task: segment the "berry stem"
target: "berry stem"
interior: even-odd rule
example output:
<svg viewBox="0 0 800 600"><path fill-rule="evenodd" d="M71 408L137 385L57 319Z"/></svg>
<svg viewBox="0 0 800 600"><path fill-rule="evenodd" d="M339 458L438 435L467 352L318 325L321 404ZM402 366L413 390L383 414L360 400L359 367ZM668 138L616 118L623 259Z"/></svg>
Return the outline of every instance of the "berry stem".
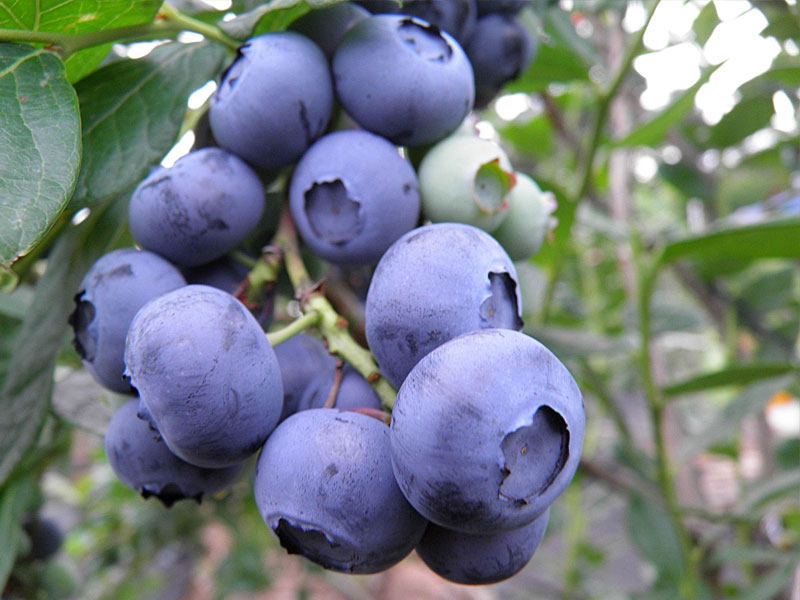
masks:
<svg viewBox="0 0 800 600"><path fill-rule="evenodd" d="M396 397L396 391L380 373L371 353L357 343L349 333L346 319L339 315L321 291L321 286L314 284L301 257L295 224L289 211L285 208L277 231L272 243L282 250L288 275L299 300L304 316L312 314L318 319L316 325L326 341L330 353L341 358L349 363L369 382L381 399L384 409L391 411Z"/></svg>
<svg viewBox="0 0 800 600"><path fill-rule="evenodd" d="M310 311L283 328L266 334L268 340L271 346L274 347L301 333L311 327L317 326L320 319L320 314L315 311Z"/></svg>

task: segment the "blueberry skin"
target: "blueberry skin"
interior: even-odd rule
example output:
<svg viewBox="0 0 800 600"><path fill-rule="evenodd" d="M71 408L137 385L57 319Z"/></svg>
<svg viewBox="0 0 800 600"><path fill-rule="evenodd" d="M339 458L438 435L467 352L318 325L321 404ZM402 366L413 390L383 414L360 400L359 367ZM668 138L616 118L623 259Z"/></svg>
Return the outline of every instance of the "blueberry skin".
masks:
<svg viewBox="0 0 800 600"><path fill-rule="evenodd" d="M544 537L549 517L549 508L542 515L529 524L518 529L488 535L472 534L453 531L430 523L416 549L417 554L430 569L448 581L465 585L487 585L497 583L513 576L528 564Z"/></svg>
<svg viewBox="0 0 800 600"><path fill-rule="evenodd" d="M320 339L301 333L278 345L274 349L279 365L284 394L284 402L281 420L298 411L299 405L305 391L313 379L322 374L328 375L332 378L335 371L337 361L328 351Z"/></svg>
<svg viewBox="0 0 800 600"><path fill-rule="evenodd" d="M448 33L462 44L469 39L477 19L476 0L419 0L407 1L401 6L393 0L386 2L380 1L360 3L375 14L382 13L404 14L422 19L440 28Z"/></svg>
<svg viewBox="0 0 800 600"><path fill-rule="evenodd" d="M86 369L99 384L112 391L127 394L134 392L123 378L125 338L130 324L137 311L150 300L185 285L186 281L176 267L155 253L128 248L112 251L96 261L81 282L79 291L75 298L76 307L69 319L74 331L74 345Z"/></svg>
<svg viewBox="0 0 800 600"><path fill-rule="evenodd" d="M581 393L567 369L544 345L520 332L498 329L487 329L466 334L438 347L416 365L399 390L391 422L392 460L397 481L410 503L426 518L444 527L470 533L488 534L521 527L541 515L569 484L580 461L585 425L585 415Z"/></svg>
<svg viewBox="0 0 800 600"><path fill-rule="evenodd" d="M531 0L477 0L477 12L480 17L492 13L501 13L511 15L515 15L525 7L531 4Z"/></svg>
<svg viewBox="0 0 800 600"><path fill-rule="evenodd" d="M340 131L324 136L306 152L296 167L289 189L290 209L302 239L317 255L333 263L349 265L374 264L393 242L416 225L419 217L420 201L416 174L408 161L400 156L395 146L381 137L365 131Z"/></svg>
<svg viewBox="0 0 800 600"><path fill-rule="evenodd" d="M202 499L230 486L237 478L241 470L241 464L221 469L211 469L199 467L186 462L175 456L150 428L146 422L137 416L138 404L137 400L130 400L116 411L110 423L105 438L105 449L108 460L120 481L146 498L154 495L167 507L182 499L194 499L199 503Z"/></svg>
<svg viewBox="0 0 800 600"><path fill-rule="evenodd" d="M454 135L439 142L428 151L420 164L418 171L423 210L426 217L434 222L452 222L465 223L492 233L506 219L509 206L508 198L515 180L512 165L507 155L499 145L491 141L468 135Z"/></svg>
<svg viewBox="0 0 800 600"><path fill-rule="evenodd" d="M234 155L219 148L206 148L189 153L181 158L170 169L160 168L151 173L134 191L129 204L129 222L131 233L138 244L181 266L197 266L217 259L240 244L255 228L264 210L265 200L263 187L256 173L243 161Z"/></svg>
<svg viewBox="0 0 800 600"><path fill-rule="evenodd" d="M210 104L209 115L212 133L219 144L257 167L268 170L276 170L295 162L316 138L322 135L330 119L334 101L333 88L328 61L322 51L309 39L297 33L289 31L262 35L251 39L239 49L237 58L227 70Z"/></svg>
<svg viewBox="0 0 800 600"><path fill-rule="evenodd" d="M348 32L334 55L332 66L337 95L348 114L364 128L380 135L399 145L416 146L431 144L446 136L457 128L472 108L474 101L474 82L472 68L465 53L453 37L420 19L398 15L375 15L358 23Z"/></svg>
<svg viewBox="0 0 800 600"><path fill-rule="evenodd" d="M362 375L347 363L342 370L342 377L335 401L334 408L345 410L357 408L381 409L381 399ZM298 406L298 411L324 407L328 399L334 383L335 371L318 374L307 386Z"/></svg>
<svg viewBox="0 0 800 600"><path fill-rule="evenodd" d="M341 3L319 9L313 10L296 20L290 25L289 29L306 36L314 42L322 50L326 57L330 60L343 37L353 25L370 16L370 12L367 9L350 2L341 2Z"/></svg>
<svg viewBox="0 0 800 600"><path fill-rule="evenodd" d="M380 421L360 414L332 409L311 409L294 414L280 424L266 442L258 460L254 486L255 497L261 516L289 553L300 554L327 569L352 574L369 574L385 570L409 554L424 532L426 522L405 500L394 479L389 452L389 429Z"/></svg>
<svg viewBox="0 0 800 600"><path fill-rule="evenodd" d="M534 58L537 48L527 29L513 16L494 12L478 19L472 35L465 48L474 71L476 107L484 107L498 94L505 84L520 77Z"/></svg>
<svg viewBox="0 0 800 600"><path fill-rule="evenodd" d="M533 179L522 173L516 173L516 184L508 196L509 207L507 217L493 233L493 237L505 248L511 258L516 261L528 259L538 253L551 226L551 215L555 208L555 203L551 196L545 195Z"/></svg>
<svg viewBox="0 0 800 600"><path fill-rule="evenodd" d="M170 450L184 460L201 467L220 468L241 463L258 449L275 426L282 411L283 392L277 359L261 328L249 311L233 296L209 286L188 285L158 298L144 306L133 320L127 337L125 355L126 373L140 395L140 414L156 428Z"/></svg>
<svg viewBox="0 0 800 600"><path fill-rule="evenodd" d="M36 515L26 519L23 523L23 528L30 541L30 550L25 557L34 560L47 560L56 554L63 544L64 535L60 526L53 519Z"/></svg>
<svg viewBox="0 0 800 600"><path fill-rule="evenodd" d="M436 347L461 334L489 327L522 329L521 299L514 265L500 245L485 232L470 225L444 223L420 227L403 236L388 249L377 266L368 291L365 310L365 327L368 344L378 362L381 372L393 386L398 387L417 362Z"/></svg>

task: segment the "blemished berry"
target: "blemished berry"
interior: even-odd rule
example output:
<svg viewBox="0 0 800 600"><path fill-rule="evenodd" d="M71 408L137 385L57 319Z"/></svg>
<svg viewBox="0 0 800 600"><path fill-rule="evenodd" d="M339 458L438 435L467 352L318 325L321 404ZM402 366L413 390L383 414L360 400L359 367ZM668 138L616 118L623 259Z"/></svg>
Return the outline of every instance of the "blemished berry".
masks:
<svg viewBox="0 0 800 600"><path fill-rule="evenodd" d="M375 391L359 372L348 364L342 368L341 380L332 408L343 410L358 408L381 409L381 400ZM334 385L336 370L324 372L318 375L308 384L298 406L298 410L306 410L314 408L323 408L328 400Z"/></svg>
<svg viewBox="0 0 800 600"><path fill-rule="evenodd" d="M74 345L87 370L98 383L110 390L121 393L132 393L130 386L123 378L125 338L130 324L137 311L150 300L185 285L186 281L175 266L152 252L129 248L112 251L96 261L81 282L79 291L75 297L76 307L69 319L74 331Z"/></svg>
<svg viewBox="0 0 800 600"><path fill-rule="evenodd" d="M418 172L423 211L426 217L434 222L453 222L469 224L489 232L495 230L506 217L509 205L507 197L515 184L513 169L508 157L499 145L491 141L468 135L454 135L436 144L427 152L420 165Z"/></svg>
<svg viewBox="0 0 800 600"><path fill-rule="evenodd" d="M497 583L513 576L528 564L544 537L549 517L549 509L531 523L518 529L485 535L459 532L441 527L430 523L416 548L417 554L430 569L448 581L465 585L485 585Z"/></svg>
<svg viewBox="0 0 800 600"><path fill-rule="evenodd" d="M476 0L419 0L407 1L400 5L392 0L387 2L379 0L371 2L361 2L363 6L375 14L386 13L402 14L417 17L435 25L449 34L462 44L468 39L474 27L477 17Z"/></svg>
<svg viewBox="0 0 800 600"><path fill-rule="evenodd" d="M498 13L492 13L478 19L472 35L465 48L474 71L476 107L485 107L507 83L520 77L531 62L536 52L537 47L527 30L514 16Z"/></svg>
<svg viewBox="0 0 800 600"><path fill-rule="evenodd" d="M416 146L431 144L446 136L458 127L472 108L474 100L474 84L472 68L465 53L453 37L421 19L399 15L374 15L353 26L343 39L334 55L332 67L337 95L346 112L362 127L380 135L399 145Z"/></svg>
<svg viewBox="0 0 800 600"><path fill-rule="evenodd" d="M550 230L553 220L551 216L556 207L552 194L547 194L542 191L533 179L522 173L516 173L516 185L508 195L509 207L507 217L491 235L502 245L513 261L523 260L531 257L539 251L547 234Z"/></svg>
<svg viewBox="0 0 800 600"><path fill-rule="evenodd" d="M514 265L500 245L487 233L470 225L443 223L424 226L409 232L392 245L378 263L367 294L365 327L367 340L382 373L395 387L399 386L417 362L436 347L457 336L475 330L492 327L522 329L521 303Z"/></svg>
<svg viewBox="0 0 800 600"><path fill-rule="evenodd" d="M343 37L353 25L370 16L370 12L367 9L350 2L341 2L341 3L314 10L296 20L290 25L290 29L306 36L319 46L325 55L330 60Z"/></svg>
<svg viewBox="0 0 800 600"><path fill-rule="evenodd" d="M460 336L435 349L418 363L400 387L392 415L391 430L392 461L397 480L406 498L424 517L444 527L470 533L488 534L522 527L541 515L568 486L578 466L583 443L585 418L582 396L569 371L544 345L520 332L501 329L485 329Z"/></svg>
<svg viewBox="0 0 800 600"><path fill-rule="evenodd" d="M147 422L137 417L138 401L130 400L116 411L109 425L105 439L105 451L112 469L123 484L147 498L154 495L167 507L182 499L193 499L198 502L230 486L237 478L241 470L241 464L219 469L202 468L186 462L173 454L150 428Z"/></svg>
<svg viewBox="0 0 800 600"><path fill-rule="evenodd" d="M256 173L240 158L220 148L206 148L184 155L170 168L157 169L141 182L132 195L129 206L129 222L131 233L138 244L181 266L196 266L215 260L236 247L254 230L264 210L265 200L263 187Z"/></svg>
<svg viewBox="0 0 800 600"><path fill-rule="evenodd" d="M321 340L309 335L300 334L276 346L274 350L279 364L284 394L284 402L281 420L298 411L301 399L312 380L322 374L329 374L332 378L336 368L336 360L328 351Z"/></svg>
<svg viewBox="0 0 800 600"><path fill-rule="evenodd" d="M61 528L57 522L50 518L39 515L35 515L24 520L23 524L23 528L30 542L30 550L27 552L26 557L33 560L47 560L56 554L62 546L64 538L64 534Z"/></svg>
<svg viewBox="0 0 800 600"><path fill-rule="evenodd" d="M410 163L399 154L395 146L381 137L365 131L341 131L324 136L305 153L295 169L289 190L290 208L301 237L316 255L334 263L352 265L374 264L393 242L416 225L419 217L420 205L417 177Z"/></svg>
<svg viewBox="0 0 800 600"><path fill-rule="evenodd" d="M140 396L140 413L160 434L171 451L186 461L199 466L217 468L234 465L242 462L259 448L277 423L282 411L283 392L277 359L263 331L250 312L232 295L208 286L189 285L152 300L140 310L133 320L127 337L125 355L126 372Z"/></svg>
<svg viewBox="0 0 800 600"><path fill-rule="evenodd" d="M333 88L328 61L320 48L309 39L299 33L286 31L266 34L251 39L239 49L237 58L225 73L210 104L209 115L212 133L220 146L236 154L255 166L267 170L277 170L296 161L309 146L325 131L333 108Z"/></svg>
<svg viewBox="0 0 800 600"><path fill-rule="evenodd" d="M294 414L280 424L266 442L258 460L254 488L256 502L262 518L289 553L302 555L327 569L354 574L376 573L393 565L409 554L424 532L426 521L416 513L402 495L393 476L389 451L389 429L377 419L360 414L332 409L311 409Z"/></svg>
<svg viewBox="0 0 800 600"><path fill-rule="evenodd" d="M479 16L483 16L487 14L496 13L500 13L514 15L521 11L522 9L531 4L531 0L477 0L477 12Z"/></svg>

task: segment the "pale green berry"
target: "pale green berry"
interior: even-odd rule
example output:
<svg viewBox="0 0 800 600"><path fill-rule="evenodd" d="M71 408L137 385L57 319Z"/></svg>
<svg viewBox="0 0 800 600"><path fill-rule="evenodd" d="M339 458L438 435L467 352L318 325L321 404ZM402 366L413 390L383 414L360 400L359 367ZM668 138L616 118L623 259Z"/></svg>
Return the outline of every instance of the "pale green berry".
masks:
<svg viewBox="0 0 800 600"><path fill-rule="evenodd" d="M553 222L551 215L555 208L555 201L552 194L543 192L532 178L520 172L516 174L516 184L508 196L509 206L507 217L493 233L494 238L501 244L512 259L516 261L529 258L539 251L547 234L550 230Z"/></svg>

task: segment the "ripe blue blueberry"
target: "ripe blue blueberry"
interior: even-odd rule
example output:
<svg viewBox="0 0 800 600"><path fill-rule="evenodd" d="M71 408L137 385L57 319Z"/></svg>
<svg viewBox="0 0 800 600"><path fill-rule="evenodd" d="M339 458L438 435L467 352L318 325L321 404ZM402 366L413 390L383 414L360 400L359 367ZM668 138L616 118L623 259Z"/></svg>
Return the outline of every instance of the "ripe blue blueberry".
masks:
<svg viewBox="0 0 800 600"><path fill-rule="evenodd" d="M431 144L446 136L458 127L472 108L474 100L474 83L471 65L460 45L447 33L421 19L398 15L374 15L356 24L345 36L334 55L332 66L337 95L348 114L364 128L380 135L399 145L416 146Z"/></svg>
<svg viewBox="0 0 800 600"><path fill-rule="evenodd" d="M129 204L129 223L132 235L138 244L181 266L196 266L217 259L241 243L255 228L264 210L265 203L263 186L255 172L236 156L219 148L205 148L191 153L181 158L170 168L160 168L151 173L134 191Z"/></svg>
<svg viewBox="0 0 800 600"><path fill-rule="evenodd" d="M519 572L531 559L544 537L549 517L549 509L531 523L518 529L491 534L471 534L450 530L430 523L422 539L416 548L417 554L430 569L448 581L466 585L486 585L496 583L509 578Z"/></svg>
<svg viewBox="0 0 800 600"><path fill-rule="evenodd" d="M23 523L23 528L29 539L30 545L30 549L26 556L27 558L35 560L47 560L56 554L63 544L64 534L61 528L57 522L50 518L39 515L35 515L26 519Z"/></svg>
<svg viewBox="0 0 800 600"><path fill-rule="evenodd" d="M304 241L318 256L335 263L355 265L374 263L395 240L415 226L419 217L420 203L416 174L408 161L399 155L396 147L385 139L365 131L343 131L330 134L317 141L302 157L294 173L289 190L290 206L298 230Z"/></svg>
<svg viewBox="0 0 800 600"><path fill-rule="evenodd" d="M397 481L409 501L423 516L444 527L470 533L487 534L522 527L541 515L569 484L580 461L585 423L582 395L568 370L545 346L521 332L498 329L484 329L461 336L437 348L419 362L400 387L391 420L392 459Z"/></svg>
<svg viewBox="0 0 800 600"><path fill-rule="evenodd" d="M319 47L306 37L294 32L267 33L252 39L239 49L237 58L225 73L217 91L212 99L209 111L211 130L219 145L243 158L253 165L268 170L276 170L295 162L302 154L326 129L333 107L333 86L327 59Z"/></svg>
<svg viewBox="0 0 800 600"><path fill-rule="evenodd" d="M531 5L531 0L477 0L477 11L479 16L483 16L487 14L496 13L515 15L526 6Z"/></svg>
<svg viewBox="0 0 800 600"><path fill-rule="evenodd" d="M338 390L335 397L335 402L332 407L342 410L358 408L381 409L381 400L375 391L361 374L349 365L344 365ZM336 370L319 373L307 386L299 404L298 410L306 410L314 408L323 408L328 400L332 391L336 374Z"/></svg>
<svg viewBox="0 0 800 600"><path fill-rule="evenodd" d="M321 374L330 374L332 379L336 366L336 360L327 350L321 340L309 335L300 334L278 345L274 349L279 365L284 394L284 402L281 420L298 411L301 399L311 381Z"/></svg>
<svg viewBox="0 0 800 600"><path fill-rule="evenodd" d="M261 516L289 553L300 554L327 569L354 574L368 574L385 570L409 554L424 532L426 521L410 506L401 493L393 476L389 451L389 430L383 423L365 415L333 409L311 409L294 414L280 424L266 442L258 460L254 486L255 497Z"/></svg>
<svg viewBox="0 0 800 600"><path fill-rule="evenodd" d="M482 17L478 20L472 35L465 49L473 66L475 82L476 107L486 106L508 82L520 77L532 60L537 49L535 43L526 29L514 16L500 13L493 13Z"/></svg>
<svg viewBox="0 0 800 600"><path fill-rule="evenodd" d="M146 422L137 417L137 400L130 400L116 411L110 423L105 438L106 455L117 477L127 486L145 497L156 496L167 508L180 499L193 499L198 502L232 484L241 470L241 464L220 469L203 468L188 463L175 456L150 428Z"/></svg>
<svg viewBox="0 0 800 600"><path fill-rule="evenodd" d="M126 373L141 396L140 412L160 434L171 451L188 462L202 467L219 468L240 463L257 450L275 426L282 411L283 393L277 359L261 328L249 311L232 295L204 285L188 285L151 301L138 312L132 323L127 337L125 355Z"/></svg>
<svg viewBox="0 0 800 600"><path fill-rule="evenodd" d="M137 311L150 300L187 284L178 269L166 260L151 252L130 248L117 250L103 256L94 264L81 282L80 290L75 297L76 307L69 320L74 332L74 345L87 370L97 382L110 390L122 393L132 393L131 387L123 378L125 338L130 324Z"/></svg>
<svg viewBox="0 0 800 600"><path fill-rule="evenodd" d="M522 329L521 304L515 270L512 262L499 244L485 232L470 225L443 223L421 227L407 233L388 249L376 267L366 299L366 338L383 374L395 387L399 386L417 362L439 345L463 333L490 327Z"/></svg>
<svg viewBox="0 0 800 600"><path fill-rule="evenodd" d="M290 25L290 29L306 36L319 46L328 59L332 59L333 54L344 36L351 27L365 18L369 17L370 13L367 9L350 2L341 2L341 3L314 10L296 20Z"/></svg>

